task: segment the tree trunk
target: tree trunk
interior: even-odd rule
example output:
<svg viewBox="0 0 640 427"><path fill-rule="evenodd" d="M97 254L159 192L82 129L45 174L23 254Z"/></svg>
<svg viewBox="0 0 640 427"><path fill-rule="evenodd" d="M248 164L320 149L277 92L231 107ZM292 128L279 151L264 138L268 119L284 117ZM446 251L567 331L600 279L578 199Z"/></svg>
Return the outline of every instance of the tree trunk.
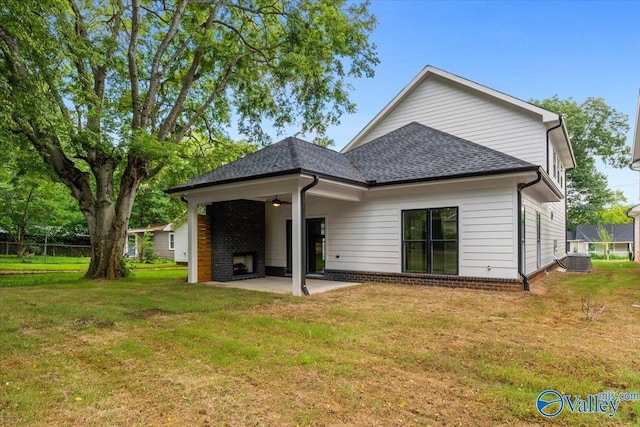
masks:
<svg viewBox="0 0 640 427"><path fill-rule="evenodd" d="M105 162L98 167L93 167L93 172L96 179L96 198L91 209L83 210L88 226L91 243L91 261L85 277L91 279L104 279L111 280L124 277L126 273L124 266L124 250L127 237L127 230L133 204L138 186L144 175L130 162L125 170L121 179L117 202L113 198L113 172L115 168L115 163Z"/></svg>
<svg viewBox="0 0 640 427"><path fill-rule="evenodd" d="M90 232L91 248L91 259L89 267L85 277L91 279L106 279L111 280L123 277L125 274L123 260L124 248L124 244L126 240L127 227L118 227L115 225L123 220L114 217L114 221L108 222L97 222L94 230Z"/></svg>
<svg viewBox="0 0 640 427"><path fill-rule="evenodd" d="M25 254L26 250L25 240L24 242L25 235L25 231L23 227L19 226L17 230L17 237L16 241L17 247L17 255L22 258Z"/></svg>

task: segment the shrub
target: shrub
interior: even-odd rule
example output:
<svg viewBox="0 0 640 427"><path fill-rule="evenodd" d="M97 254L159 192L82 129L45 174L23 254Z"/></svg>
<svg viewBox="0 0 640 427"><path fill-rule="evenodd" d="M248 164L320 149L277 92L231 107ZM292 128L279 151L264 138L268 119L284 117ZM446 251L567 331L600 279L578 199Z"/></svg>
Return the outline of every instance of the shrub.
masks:
<svg viewBox="0 0 640 427"><path fill-rule="evenodd" d="M141 245L138 255L139 262L144 263L150 264L158 262L159 258L153 247L153 234L149 229L144 233Z"/></svg>

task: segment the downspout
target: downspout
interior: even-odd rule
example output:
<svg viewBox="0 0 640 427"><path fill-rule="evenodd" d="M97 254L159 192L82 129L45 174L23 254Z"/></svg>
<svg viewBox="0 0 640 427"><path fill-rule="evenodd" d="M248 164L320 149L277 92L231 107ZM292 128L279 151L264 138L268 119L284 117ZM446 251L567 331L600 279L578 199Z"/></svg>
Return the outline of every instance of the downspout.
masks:
<svg viewBox="0 0 640 427"><path fill-rule="evenodd" d="M307 245L306 208L305 196L307 191L317 185L319 181L318 175L313 175L313 182L301 189L300 199L301 203L300 209L301 211L301 242L303 257L302 255L301 271L302 269L301 278L301 288L303 295L308 296L309 292L306 286L307 254Z"/></svg>
<svg viewBox="0 0 640 427"><path fill-rule="evenodd" d="M635 255L637 248L635 248L635 235L636 221L640 221L640 217L636 218L635 216L631 216L629 213L633 207L632 207L626 211L625 214L628 217L632 219L632 228L633 240L631 249L629 257L630 257L630 261L635 261L636 256Z"/></svg>
<svg viewBox="0 0 640 427"><path fill-rule="evenodd" d="M518 185L517 196L517 200L518 236L518 272L523 280L524 290L529 292L529 283L527 278L523 270L522 247L522 191L526 188L534 185L538 183L542 180L542 175L539 169L535 172L537 173L537 178L529 183L521 184Z"/></svg>
<svg viewBox="0 0 640 427"><path fill-rule="evenodd" d="M562 115L559 115L559 123L558 125L551 128L546 131L546 170L547 174L550 174L549 167L549 154L550 140L549 138L550 132L562 126L563 120Z"/></svg>

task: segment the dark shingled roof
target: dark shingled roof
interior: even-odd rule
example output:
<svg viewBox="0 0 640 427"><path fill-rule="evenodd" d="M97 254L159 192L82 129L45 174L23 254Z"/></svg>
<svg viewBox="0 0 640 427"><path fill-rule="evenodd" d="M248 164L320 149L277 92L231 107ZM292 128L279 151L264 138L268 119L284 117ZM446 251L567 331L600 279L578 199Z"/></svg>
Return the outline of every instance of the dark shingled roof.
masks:
<svg viewBox="0 0 640 427"><path fill-rule="evenodd" d="M346 157L337 152L302 140L297 138L289 137L203 175L195 178L181 185L170 190L170 192L176 192L182 189L192 188L269 176L282 175L304 171L315 173L365 184L366 179Z"/></svg>
<svg viewBox="0 0 640 427"><path fill-rule="evenodd" d="M395 182L424 180L447 177L485 174L489 172L501 172L522 169L536 169L535 165L516 158L415 122L412 122L392 132L345 153L369 180L375 180L377 184Z"/></svg>
<svg viewBox="0 0 640 427"><path fill-rule="evenodd" d="M317 174L364 185L377 185L395 183L532 170L536 170L537 166L491 149L420 124L413 122L344 154L291 137L269 146L167 191L173 193L188 189L257 178L303 172Z"/></svg>
<svg viewBox="0 0 640 427"><path fill-rule="evenodd" d="M612 242L633 242L633 224L608 224L602 226L612 237ZM591 242L601 242L601 238L598 234L598 229L600 225L578 225L576 228L576 239Z"/></svg>

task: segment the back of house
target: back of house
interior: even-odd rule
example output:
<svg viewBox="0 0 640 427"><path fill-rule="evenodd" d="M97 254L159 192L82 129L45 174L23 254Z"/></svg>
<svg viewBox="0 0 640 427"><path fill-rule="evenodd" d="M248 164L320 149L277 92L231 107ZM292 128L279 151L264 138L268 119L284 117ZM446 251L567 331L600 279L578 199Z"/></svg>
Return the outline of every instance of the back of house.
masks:
<svg viewBox="0 0 640 427"><path fill-rule="evenodd" d="M190 281L197 282L197 205L206 205L212 226L212 245L211 276L213 280L239 280L246 277L247 265L252 265L251 277L263 275L292 275L294 295L297 283L304 274L331 280L415 283L495 289L521 289L528 284L527 279L553 265L555 259L566 256L566 171L576 164L562 116L450 73L427 66L339 153L290 137L168 191L188 198L191 241L189 247ZM245 242L261 241L253 247Z"/></svg>

